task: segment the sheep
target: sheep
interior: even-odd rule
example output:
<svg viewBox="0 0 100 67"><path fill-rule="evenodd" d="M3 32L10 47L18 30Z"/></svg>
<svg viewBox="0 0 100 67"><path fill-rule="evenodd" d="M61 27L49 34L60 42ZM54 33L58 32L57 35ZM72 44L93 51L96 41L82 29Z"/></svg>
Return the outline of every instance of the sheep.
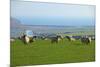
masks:
<svg viewBox="0 0 100 67"><path fill-rule="evenodd" d="M21 38L21 39L25 44L32 43L33 42L33 38L31 37L29 37L25 35L24 34Z"/></svg>
<svg viewBox="0 0 100 67"><path fill-rule="evenodd" d="M59 41L63 38L59 35L52 37L50 37L51 41L51 43L58 43L58 41Z"/></svg>
<svg viewBox="0 0 100 67"><path fill-rule="evenodd" d="M11 38L10 41L10 42L14 42L16 40Z"/></svg>
<svg viewBox="0 0 100 67"><path fill-rule="evenodd" d="M51 39L51 43L58 43L58 37L52 37Z"/></svg>
<svg viewBox="0 0 100 67"><path fill-rule="evenodd" d="M76 41L74 40L76 39L71 36L66 36L66 38L70 41Z"/></svg>
<svg viewBox="0 0 100 67"><path fill-rule="evenodd" d="M82 43L86 44L90 44L91 42L91 37L82 37L81 40Z"/></svg>

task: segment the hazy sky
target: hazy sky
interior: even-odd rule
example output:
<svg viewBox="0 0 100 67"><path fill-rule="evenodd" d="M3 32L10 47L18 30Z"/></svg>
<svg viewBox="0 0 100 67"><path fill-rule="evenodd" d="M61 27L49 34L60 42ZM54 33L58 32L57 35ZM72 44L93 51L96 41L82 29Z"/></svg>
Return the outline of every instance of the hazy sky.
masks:
<svg viewBox="0 0 100 67"><path fill-rule="evenodd" d="M62 4L50 3L46 3L32 2L16 1L11 1L11 17L19 19L22 22L20 23L31 25L31 24L34 25L73 25L71 26L76 25L74 26L79 25L94 25L95 23L95 6L91 5L92 6L86 5L80 5L66 4Z"/></svg>

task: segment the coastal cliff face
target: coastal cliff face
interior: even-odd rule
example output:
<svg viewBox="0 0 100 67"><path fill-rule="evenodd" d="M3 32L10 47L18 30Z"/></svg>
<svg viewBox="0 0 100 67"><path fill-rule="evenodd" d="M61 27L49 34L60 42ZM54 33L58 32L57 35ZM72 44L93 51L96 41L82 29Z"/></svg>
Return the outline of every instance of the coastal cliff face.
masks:
<svg viewBox="0 0 100 67"><path fill-rule="evenodd" d="M13 37L18 37L20 35L18 34L21 30L22 24L21 23L18 19L14 18L11 17L10 20L10 36Z"/></svg>
<svg viewBox="0 0 100 67"><path fill-rule="evenodd" d="M10 20L10 27L17 27L21 26L21 24L19 20L11 17Z"/></svg>

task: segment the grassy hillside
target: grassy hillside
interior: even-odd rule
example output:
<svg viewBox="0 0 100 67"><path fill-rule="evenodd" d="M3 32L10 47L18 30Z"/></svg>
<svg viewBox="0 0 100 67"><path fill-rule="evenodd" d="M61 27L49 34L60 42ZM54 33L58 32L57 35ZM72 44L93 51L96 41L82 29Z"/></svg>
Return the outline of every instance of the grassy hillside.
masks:
<svg viewBox="0 0 100 67"><path fill-rule="evenodd" d="M46 64L53 64L64 63L83 62L94 61L95 59L95 43L93 40L92 43L88 45L82 44L79 40L74 42L69 42L69 41L65 39L61 41L57 44L56 43L52 44L51 43L49 40L45 41L46 40L37 40L33 43L27 45L23 44L20 40L16 40L15 42L11 43L11 65L17 66L22 65L31 65Z"/></svg>

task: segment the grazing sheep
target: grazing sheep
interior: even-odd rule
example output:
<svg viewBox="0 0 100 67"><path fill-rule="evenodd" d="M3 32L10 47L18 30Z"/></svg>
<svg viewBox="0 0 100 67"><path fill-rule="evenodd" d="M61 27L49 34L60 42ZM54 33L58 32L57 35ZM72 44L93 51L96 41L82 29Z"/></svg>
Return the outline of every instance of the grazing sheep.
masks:
<svg viewBox="0 0 100 67"><path fill-rule="evenodd" d="M75 41L75 38L72 38L71 36L70 41Z"/></svg>
<svg viewBox="0 0 100 67"><path fill-rule="evenodd" d="M32 38L34 42L37 38L37 36L34 36Z"/></svg>
<svg viewBox="0 0 100 67"><path fill-rule="evenodd" d="M21 40L25 43L23 44L26 44L26 39L29 39L27 41L30 39L26 38L26 35L22 35L24 36L21 36Z"/></svg>
<svg viewBox="0 0 100 67"><path fill-rule="evenodd" d="M95 36L93 36L92 35L91 40L95 40Z"/></svg>
<svg viewBox="0 0 100 67"><path fill-rule="evenodd" d="M31 37L29 37L25 35L24 34L21 38L21 39L25 44L32 43L33 42L33 38Z"/></svg>
<svg viewBox="0 0 100 67"><path fill-rule="evenodd" d="M90 38L91 36L91 40L95 40L95 35L89 35Z"/></svg>
<svg viewBox="0 0 100 67"><path fill-rule="evenodd" d="M58 37L52 37L51 39L51 43L58 43Z"/></svg>
<svg viewBox="0 0 100 67"><path fill-rule="evenodd" d="M36 37L38 36L33 36L34 39L38 38Z"/></svg>
<svg viewBox="0 0 100 67"><path fill-rule="evenodd" d="M46 40L46 37L45 36L41 36L42 41L43 40Z"/></svg>
<svg viewBox="0 0 100 67"><path fill-rule="evenodd" d="M71 36L66 36L66 38L70 41L76 41L74 40L76 39Z"/></svg>
<svg viewBox="0 0 100 67"><path fill-rule="evenodd" d="M63 38L63 36L59 35L57 35L58 39L58 41L62 40Z"/></svg>
<svg viewBox="0 0 100 67"><path fill-rule="evenodd" d="M81 40L82 43L86 44L90 44L91 42L91 37L82 37Z"/></svg>
<svg viewBox="0 0 100 67"><path fill-rule="evenodd" d="M51 39L51 43L58 43L58 41L59 41L63 38L59 35L58 35L54 37L49 38Z"/></svg>
<svg viewBox="0 0 100 67"><path fill-rule="evenodd" d="M48 40L48 38L46 37L44 37L43 40Z"/></svg>
<svg viewBox="0 0 100 67"><path fill-rule="evenodd" d="M28 44L30 42L30 38L26 36L25 37L25 42Z"/></svg>
<svg viewBox="0 0 100 67"><path fill-rule="evenodd" d="M29 43L31 43L35 41L35 39L31 37L27 37L29 38Z"/></svg>
<svg viewBox="0 0 100 67"><path fill-rule="evenodd" d="M14 39L10 39L10 42L14 42L16 40Z"/></svg>

